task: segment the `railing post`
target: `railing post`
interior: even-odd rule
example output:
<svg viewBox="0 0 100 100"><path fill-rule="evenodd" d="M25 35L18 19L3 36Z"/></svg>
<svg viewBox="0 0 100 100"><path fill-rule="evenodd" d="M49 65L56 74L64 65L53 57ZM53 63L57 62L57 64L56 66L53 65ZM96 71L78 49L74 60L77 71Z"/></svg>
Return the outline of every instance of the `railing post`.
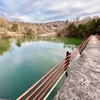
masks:
<svg viewBox="0 0 100 100"><path fill-rule="evenodd" d="M65 71L68 67L70 59L70 54L68 50L66 53L65 64L64 69ZM66 74L66 78L68 75L67 70L65 74Z"/></svg>

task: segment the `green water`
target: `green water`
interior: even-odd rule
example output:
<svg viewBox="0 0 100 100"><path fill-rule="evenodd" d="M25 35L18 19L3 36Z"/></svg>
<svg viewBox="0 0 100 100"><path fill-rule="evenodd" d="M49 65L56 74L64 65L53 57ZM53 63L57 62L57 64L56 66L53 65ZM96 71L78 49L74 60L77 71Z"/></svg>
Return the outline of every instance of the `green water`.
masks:
<svg viewBox="0 0 100 100"><path fill-rule="evenodd" d="M39 79L45 74L54 66L65 57L66 51L70 51L70 52L79 45L82 40L79 39L69 38L52 37L46 36L24 36L26 37L7 39L0 39L0 98L3 98L9 100L15 100L25 91ZM65 78L66 77L64 77L52 93L47 100L52 100L57 91Z"/></svg>

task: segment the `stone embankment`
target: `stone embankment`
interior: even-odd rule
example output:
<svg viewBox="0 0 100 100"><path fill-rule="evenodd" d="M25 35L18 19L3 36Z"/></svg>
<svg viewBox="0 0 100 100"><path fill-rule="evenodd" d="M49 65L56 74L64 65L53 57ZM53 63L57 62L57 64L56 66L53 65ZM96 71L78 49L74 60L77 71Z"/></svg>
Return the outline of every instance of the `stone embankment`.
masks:
<svg viewBox="0 0 100 100"><path fill-rule="evenodd" d="M62 86L55 97L54 96L54 100L100 100L100 41L94 36L93 36L84 50L81 55L79 59L74 67L67 78L66 79Z"/></svg>

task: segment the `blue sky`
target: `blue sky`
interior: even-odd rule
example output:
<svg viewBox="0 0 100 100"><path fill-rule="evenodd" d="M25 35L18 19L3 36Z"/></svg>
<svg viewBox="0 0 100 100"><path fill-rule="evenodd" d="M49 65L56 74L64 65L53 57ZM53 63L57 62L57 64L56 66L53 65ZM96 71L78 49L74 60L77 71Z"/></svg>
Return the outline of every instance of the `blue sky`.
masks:
<svg viewBox="0 0 100 100"><path fill-rule="evenodd" d="M99 17L100 13L100 0L0 0L0 16L2 16L8 19L8 20L26 22L31 22L33 23L38 22L42 22L59 21L57 20L62 21L64 21L68 19L68 20L72 20L79 16L79 17L83 18L88 16L91 17L98 15Z"/></svg>

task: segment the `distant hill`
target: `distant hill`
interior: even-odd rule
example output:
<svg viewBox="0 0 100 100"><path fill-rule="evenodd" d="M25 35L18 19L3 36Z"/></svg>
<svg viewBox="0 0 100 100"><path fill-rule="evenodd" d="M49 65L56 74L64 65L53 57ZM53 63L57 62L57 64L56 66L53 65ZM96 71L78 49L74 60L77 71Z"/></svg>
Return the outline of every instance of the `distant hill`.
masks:
<svg viewBox="0 0 100 100"><path fill-rule="evenodd" d="M94 16L93 18L89 17L87 17L82 19L81 20L78 16L75 20L71 21L66 20L66 25L63 29L59 30L56 34L59 36L63 36L72 37L82 38L87 37L92 34L99 34L100 36L100 17L98 16Z"/></svg>
<svg viewBox="0 0 100 100"><path fill-rule="evenodd" d="M18 22L14 21L14 22L6 20L6 19L0 17L0 38L9 37L14 37L23 36L25 34L45 34L43 33L47 34L56 35L56 31L57 32L62 29L66 26L66 23L63 21L50 22L46 23L32 23L22 22Z"/></svg>
<svg viewBox="0 0 100 100"><path fill-rule="evenodd" d="M7 19L3 18L0 17L0 38L11 37L15 37L24 36L26 34L47 34L60 36L75 37L82 38L86 36L88 36L92 34L96 34L96 33L100 34L100 17L98 16L94 16L93 18L89 17L86 17L82 19L80 19L80 17L75 18L73 21L65 20L67 21L59 21L44 23L32 23L24 22L8 21Z"/></svg>

